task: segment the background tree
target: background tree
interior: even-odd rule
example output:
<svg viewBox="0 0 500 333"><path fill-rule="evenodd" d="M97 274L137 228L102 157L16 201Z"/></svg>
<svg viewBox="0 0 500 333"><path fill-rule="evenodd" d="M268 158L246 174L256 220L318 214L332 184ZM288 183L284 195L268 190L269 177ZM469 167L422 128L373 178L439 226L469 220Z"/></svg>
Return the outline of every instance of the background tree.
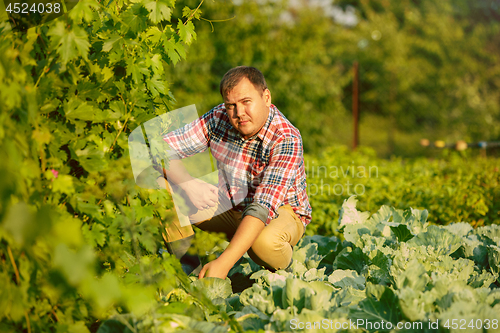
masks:
<svg viewBox="0 0 500 333"><path fill-rule="evenodd" d="M498 53L495 44L499 27L498 8L486 0L480 5L472 1L395 1L373 0L369 1L260 1L240 2L220 1L207 4L203 12L209 17L227 21L200 24L199 41L190 51L189 61L170 69L173 76L172 84L179 106L195 103L199 104L199 112L204 112L222 101L218 94L218 83L223 74L231 67L244 64L259 67L267 77L273 96L273 101L300 130L305 137L305 151L315 153L334 143L351 143L352 63L360 61L361 144L373 146L383 156L393 153L405 155L424 153L418 145L419 138L455 140L495 140L500 136L499 81Z"/></svg>

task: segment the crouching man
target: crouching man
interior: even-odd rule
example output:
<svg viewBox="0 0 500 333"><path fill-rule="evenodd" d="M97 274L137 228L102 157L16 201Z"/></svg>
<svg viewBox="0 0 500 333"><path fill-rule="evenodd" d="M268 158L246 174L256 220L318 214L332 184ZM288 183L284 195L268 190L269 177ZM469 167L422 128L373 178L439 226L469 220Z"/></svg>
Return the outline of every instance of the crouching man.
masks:
<svg viewBox="0 0 500 333"><path fill-rule="evenodd" d="M271 102L271 94L262 73L257 68L241 66L229 70L224 76L220 84L220 90L224 103L217 106L193 122L164 136L164 140L174 153L167 170L163 169L164 175L156 181L165 183L165 178L183 191L191 207L189 221L201 230L225 233L230 243L225 251L216 259L203 266L199 272L199 278L208 277L225 278L235 263L247 252L254 262L271 270L286 269L291 265L293 248L304 234L305 227L311 220L311 208L306 191L307 186L304 165L302 139L300 133ZM193 179L179 160L206 150L208 147L217 162L219 180L218 187ZM186 253L194 233L191 225L182 227L172 222L166 229L167 248L183 262L189 257Z"/></svg>

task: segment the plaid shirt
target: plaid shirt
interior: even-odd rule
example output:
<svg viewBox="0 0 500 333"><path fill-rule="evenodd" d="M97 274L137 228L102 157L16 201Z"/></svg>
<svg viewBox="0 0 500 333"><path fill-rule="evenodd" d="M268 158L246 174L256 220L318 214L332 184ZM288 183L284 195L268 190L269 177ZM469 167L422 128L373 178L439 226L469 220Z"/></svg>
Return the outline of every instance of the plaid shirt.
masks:
<svg viewBox="0 0 500 333"><path fill-rule="evenodd" d="M306 190L307 186L304 165L302 141L299 130L293 126L275 106L271 105L269 115L266 122L260 131L249 139L244 140L238 131L232 126L226 113L224 104L220 104L196 120L175 131L169 133L162 138L181 159L203 152L209 147L213 156L217 161L219 180L219 193L231 200L236 211L243 212L250 206L258 206L263 207L269 211L265 224L269 225L270 221L278 216L277 209L283 205L290 204L305 226L310 223L312 210L308 198Z"/></svg>

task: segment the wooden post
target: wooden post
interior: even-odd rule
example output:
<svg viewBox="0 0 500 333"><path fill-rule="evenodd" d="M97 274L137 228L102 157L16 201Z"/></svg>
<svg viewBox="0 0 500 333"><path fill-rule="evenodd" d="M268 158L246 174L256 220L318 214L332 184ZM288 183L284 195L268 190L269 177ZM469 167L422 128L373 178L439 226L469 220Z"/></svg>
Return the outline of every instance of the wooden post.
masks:
<svg viewBox="0 0 500 333"><path fill-rule="evenodd" d="M359 114L358 105L359 101L358 92L358 71L359 73L358 66L359 68L357 60L353 65L353 72L354 76L353 81L353 101L352 105L353 111L353 122L354 126L353 139L353 150L357 150L356 149L359 143L359 134L358 130Z"/></svg>

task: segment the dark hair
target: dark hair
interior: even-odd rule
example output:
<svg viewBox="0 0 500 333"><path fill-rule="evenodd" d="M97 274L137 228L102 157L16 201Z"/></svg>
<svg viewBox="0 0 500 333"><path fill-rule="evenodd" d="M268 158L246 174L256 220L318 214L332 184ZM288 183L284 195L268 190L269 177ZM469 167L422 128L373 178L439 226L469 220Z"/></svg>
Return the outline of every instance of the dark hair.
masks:
<svg viewBox="0 0 500 333"><path fill-rule="evenodd" d="M257 69L253 67L243 66L239 66L229 70L223 77L220 84L220 93L223 98L229 92L242 80L240 79L246 78L253 84L256 89L262 93L267 89L267 85L263 74Z"/></svg>

